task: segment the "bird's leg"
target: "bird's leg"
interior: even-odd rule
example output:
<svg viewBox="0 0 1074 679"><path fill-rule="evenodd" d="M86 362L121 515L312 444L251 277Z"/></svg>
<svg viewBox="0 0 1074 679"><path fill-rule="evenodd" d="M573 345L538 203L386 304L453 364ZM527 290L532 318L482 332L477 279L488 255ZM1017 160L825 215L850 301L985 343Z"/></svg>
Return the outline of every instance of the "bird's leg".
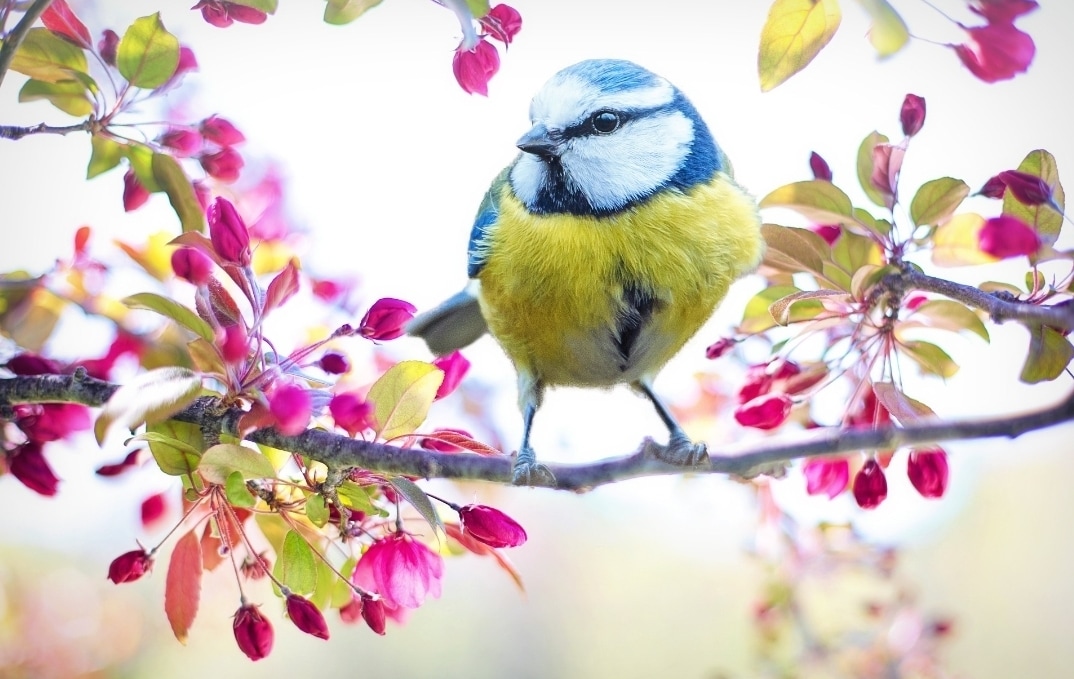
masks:
<svg viewBox="0 0 1074 679"><path fill-rule="evenodd" d="M520 375L520 405L523 413L524 423L522 442L513 466L512 477L512 484L517 485L531 486L540 485L555 485L555 476L547 466L536 461L536 455L529 442L533 420L541 399L541 385L534 380L524 380Z"/></svg>
<svg viewBox="0 0 1074 679"><path fill-rule="evenodd" d="M673 464L684 466L696 466L704 462L708 456L706 447L704 443L695 443L689 439L677 421L653 390L649 382L640 380L633 385L639 390L650 400L661 419L668 428L670 435L668 443L665 447L657 447L656 456L663 461Z"/></svg>

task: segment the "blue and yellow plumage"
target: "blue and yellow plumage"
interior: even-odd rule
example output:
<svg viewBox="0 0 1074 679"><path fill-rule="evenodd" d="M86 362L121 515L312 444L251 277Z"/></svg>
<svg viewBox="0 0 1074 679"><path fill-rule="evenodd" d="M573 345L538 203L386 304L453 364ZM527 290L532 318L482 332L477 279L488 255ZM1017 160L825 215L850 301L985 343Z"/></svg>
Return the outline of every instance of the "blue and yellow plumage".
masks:
<svg viewBox="0 0 1074 679"><path fill-rule="evenodd" d="M734 181L730 165L692 104L671 83L628 61L590 59L558 72L533 99L530 113L533 126L517 143L522 152L493 182L479 208L469 243L469 284L465 290L413 321L407 331L425 339L433 352L441 355L468 344L489 330L518 370L520 406L526 423L513 475L517 484L549 483L552 475L536 459L528 438L546 386L607 387L626 382L649 398L672 435L659 456L670 462L691 466L705 459L705 446L692 444L651 388L656 374L708 320L734 280L756 268L763 252L757 203Z"/></svg>

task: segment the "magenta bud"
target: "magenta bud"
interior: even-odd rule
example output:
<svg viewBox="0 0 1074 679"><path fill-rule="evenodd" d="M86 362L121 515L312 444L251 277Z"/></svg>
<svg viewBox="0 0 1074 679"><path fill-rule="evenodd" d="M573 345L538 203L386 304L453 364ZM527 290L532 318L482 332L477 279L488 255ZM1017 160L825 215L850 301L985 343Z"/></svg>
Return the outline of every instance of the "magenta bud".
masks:
<svg viewBox="0 0 1074 679"><path fill-rule="evenodd" d="M487 14L479 19L482 28L493 38L509 45L516 34L521 30L522 20L520 13L512 7L504 4L500 4L491 8Z"/></svg>
<svg viewBox="0 0 1074 679"><path fill-rule="evenodd" d="M849 479L849 464L846 458L834 459L813 458L806 461L803 467L803 472L807 481L807 493L811 495L825 494L831 499L843 492L847 487Z"/></svg>
<svg viewBox="0 0 1074 679"><path fill-rule="evenodd" d="M40 444L32 441L21 445L8 453L8 471L26 487L43 496L50 497L56 495L60 481L45 458Z"/></svg>
<svg viewBox="0 0 1074 679"><path fill-rule="evenodd" d="M224 147L232 146L245 141L244 135L231 122L226 119L214 115L205 119L200 123L199 128L202 136L207 140Z"/></svg>
<svg viewBox="0 0 1074 679"><path fill-rule="evenodd" d="M209 206L207 217L210 233L210 238L214 249L222 260L241 266L248 266L251 261L250 238L246 224L232 203L225 198L219 197Z"/></svg>
<svg viewBox="0 0 1074 679"><path fill-rule="evenodd" d="M887 496L887 487L886 478L883 470L875 459L868 459L855 476L852 489L854 497L858 505L864 509L872 509L878 506Z"/></svg>
<svg viewBox="0 0 1074 679"><path fill-rule="evenodd" d="M177 276L195 285L207 285L212 276L213 266L211 259L200 251L191 247L182 247L172 252L171 263L173 270Z"/></svg>
<svg viewBox="0 0 1074 679"><path fill-rule="evenodd" d="M709 359L716 359L724 355L734 347L735 341L730 338L721 338L706 348L705 356Z"/></svg>
<svg viewBox="0 0 1074 679"><path fill-rule="evenodd" d="M201 148L202 144L202 136L197 131L185 128L174 128L164 133L158 140L161 145L173 151L174 155L181 157L187 157L195 155Z"/></svg>
<svg viewBox="0 0 1074 679"><path fill-rule="evenodd" d="M1031 205L1052 204L1052 187L1040 177L1017 170L1009 170L999 173L998 177L1011 192L1018 201L1025 205Z"/></svg>
<svg viewBox="0 0 1074 679"><path fill-rule="evenodd" d="M788 418L793 404L790 398L786 394L777 393L773 394L763 394L737 407L734 412L734 416L737 422L744 426L766 430L773 429L779 426Z"/></svg>
<svg viewBox="0 0 1074 679"><path fill-rule="evenodd" d="M122 199L125 212L132 212L146 203L150 195L148 190L141 184L132 170L128 170L123 177L124 185Z"/></svg>
<svg viewBox="0 0 1074 679"><path fill-rule="evenodd" d="M910 452L908 463L908 476L915 489L925 498L938 498L944 495L948 483L949 469L946 452L941 448L933 448L931 449L915 450Z"/></svg>
<svg viewBox="0 0 1074 679"><path fill-rule="evenodd" d="M132 582L139 579L152 569L153 561L152 556L143 549L138 549L127 552L114 559L109 566L108 579L117 584Z"/></svg>
<svg viewBox="0 0 1074 679"><path fill-rule="evenodd" d="M310 419L312 411L312 401L309 391L293 384L286 384L275 389L269 397L269 409L276 421L275 428L281 433L288 436L294 436L304 431Z"/></svg>
<svg viewBox="0 0 1074 679"><path fill-rule="evenodd" d="M499 54L495 47L482 37L472 49L466 49L462 44L456 49L453 59L453 71L457 81L466 93L488 96L488 83L498 70L499 66Z"/></svg>
<svg viewBox="0 0 1074 679"><path fill-rule="evenodd" d="M904 99L900 113L900 120L903 132L907 137L911 137L918 133L922 127L925 119L926 111L925 99L915 94L907 94Z"/></svg>
<svg viewBox="0 0 1074 679"><path fill-rule="evenodd" d="M462 507L458 510L463 529L468 534L475 539L492 547L498 548L519 546L526 542L527 535L523 527L506 514L492 507L471 504Z"/></svg>
<svg viewBox="0 0 1074 679"><path fill-rule="evenodd" d="M102 60L110 66L116 66L116 58L119 41L119 37L117 33L110 29L105 29L99 42L97 47Z"/></svg>
<svg viewBox="0 0 1074 679"><path fill-rule="evenodd" d="M392 298L383 298L376 301L370 308L362 319L358 329L358 334L368 339L376 341L392 340L401 336L405 333L405 326L414 316L416 308L408 302Z"/></svg>
<svg viewBox="0 0 1074 679"><path fill-rule="evenodd" d="M1001 259L1034 254L1039 250L1041 243L1039 237L1035 231L1019 219L1013 217L1001 215L987 220L984 225L978 233L978 244L981 251L994 257Z"/></svg>
<svg viewBox="0 0 1074 679"><path fill-rule="evenodd" d="M286 606L288 615L292 621L301 631L324 640L329 639L329 631L322 613L312 602L294 593L286 595Z"/></svg>
<svg viewBox="0 0 1074 679"><path fill-rule="evenodd" d="M329 374L345 374L350 368L348 360L344 355L334 352L328 352L321 357L318 362L319 367L325 372Z"/></svg>
<svg viewBox="0 0 1074 679"><path fill-rule="evenodd" d="M384 636L386 629L386 614L384 605L382 599L375 599L371 597L362 597L361 616L372 631L379 635Z"/></svg>
<svg viewBox="0 0 1074 679"><path fill-rule="evenodd" d="M334 395L329 403L329 411L337 425L345 430L353 437L358 433L373 426L371 420L374 408L355 394L345 392Z"/></svg>
<svg viewBox="0 0 1074 679"><path fill-rule="evenodd" d="M810 167L815 179L827 181L831 181L833 176L830 168L825 159L816 152L812 152L809 161Z"/></svg>
<svg viewBox="0 0 1074 679"><path fill-rule="evenodd" d="M244 165L241 155L231 147L224 147L214 153L204 154L198 157L199 162L204 171L210 176L224 183L230 183L237 180Z"/></svg>
<svg viewBox="0 0 1074 679"><path fill-rule="evenodd" d="M272 650L274 639L273 629L269 621L264 618L256 606L248 604L243 604L234 616L233 625L234 636L241 651L252 660L256 661L266 657Z"/></svg>
<svg viewBox="0 0 1074 679"><path fill-rule="evenodd" d="M444 377L434 399L441 399L453 392L458 386L467 372L471 364L459 351L455 351L447 356L440 357L434 360L432 364L444 371Z"/></svg>

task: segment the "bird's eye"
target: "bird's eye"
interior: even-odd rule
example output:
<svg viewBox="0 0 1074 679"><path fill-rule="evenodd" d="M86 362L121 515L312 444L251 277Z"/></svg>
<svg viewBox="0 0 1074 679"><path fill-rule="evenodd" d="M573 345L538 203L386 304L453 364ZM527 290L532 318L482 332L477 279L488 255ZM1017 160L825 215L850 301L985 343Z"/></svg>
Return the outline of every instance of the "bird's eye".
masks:
<svg viewBox="0 0 1074 679"><path fill-rule="evenodd" d="M599 134L609 134L615 131L621 124L620 116L614 112L605 110L597 112L591 117L590 122L592 129Z"/></svg>

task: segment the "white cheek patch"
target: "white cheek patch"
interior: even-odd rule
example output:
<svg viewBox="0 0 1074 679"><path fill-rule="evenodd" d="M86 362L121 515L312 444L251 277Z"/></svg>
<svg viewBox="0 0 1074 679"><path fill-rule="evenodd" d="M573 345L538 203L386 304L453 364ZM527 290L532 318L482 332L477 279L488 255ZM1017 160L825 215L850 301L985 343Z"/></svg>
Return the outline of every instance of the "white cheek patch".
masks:
<svg viewBox="0 0 1074 679"><path fill-rule="evenodd" d="M548 168L544 162L535 156L523 153L518 159L510 174L510 181L511 187L515 194L524 204L531 206L536 202L539 191L548 180Z"/></svg>
<svg viewBox="0 0 1074 679"><path fill-rule="evenodd" d="M615 132L606 136L595 135L580 137L569 142L569 149L562 157L563 166L571 183L586 196L591 205L598 210L609 211L620 209L632 201L648 195L671 178L688 155L694 138L693 122L678 110L631 120Z"/></svg>

